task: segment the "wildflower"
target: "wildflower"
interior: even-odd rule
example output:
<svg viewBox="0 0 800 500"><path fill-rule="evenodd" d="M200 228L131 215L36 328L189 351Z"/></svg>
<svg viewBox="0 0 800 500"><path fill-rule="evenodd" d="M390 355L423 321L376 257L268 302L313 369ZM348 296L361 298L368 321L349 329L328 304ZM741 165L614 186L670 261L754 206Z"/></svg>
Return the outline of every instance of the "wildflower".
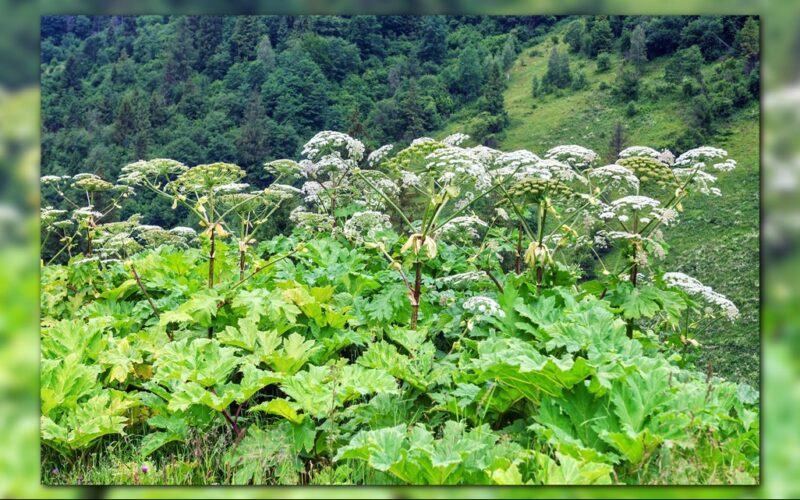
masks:
<svg viewBox="0 0 800 500"><path fill-rule="evenodd" d="M301 175L303 169L302 165L292 160L286 159L280 159L264 163L263 168L268 172L276 176L280 176L293 179Z"/></svg>
<svg viewBox="0 0 800 500"><path fill-rule="evenodd" d="M690 166L693 167L704 167L707 161L725 159L728 155L727 151L723 149L706 146L696 148L692 149L682 154L675 160L674 165L684 167ZM735 167L735 161L732 168Z"/></svg>
<svg viewBox="0 0 800 500"><path fill-rule="evenodd" d="M92 218L96 219L100 218L104 215L97 211L95 211L93 206L89 205L89 206L79 208L74 210L72 213L73 218L77 220L86 220Z"/></svg>
<svg viewBox="0 0 800 500"><path fill-rule="evenodd" d="M649 157L657 159L659 158L660 154L659 152L652 148L644 146L634 146L626 148L619 153L619 158L640 157Z"/></svg>
<svg viewBox="0 0 800 500"><path fill-rule="evenodd" d="M73 186L88 192L92 192L107 191L113 189L113 184L93 174L79 174L73 177L74 182Z"/></svg>
<svg viewBox="0 0 800 500"><path fill-rule="evenodd" d="M699 281L683 273L677 272L668 272L663 275L664 282L669 286L679 288L691 295L699 296L708 302L718 307L727 318L732 321L739 316L739 311L735 304L723 295L713 290L711 287L704 285Z"/></svg>
<svg viewBox="0 0 800 500"><path fill-rule="evenodd" d="M441 142L448 146L458 146L462 143L470 138L470 136L466 134L458 132L450 135L444 138Z"/></svg>
<svg viewBox="0 0 800 500"><path fill-rule="evenodd" d="M242 191L248 188L250 184L244 183L230 183L226 184L220 185L212 187L215 193L232 193Z"/></svg>
<svg viewBox="0 0 800 500"><path fill-rule="evenodd" d="M147 464L143 464L141 467L141 471L145 474L146 474L149 472L149 468Z"/></svg>
<svg viewBox="0 0 800 500"><path fill-rule="evenodd" d="M345 224L343 231L344 236L355 243L362 244L366 241L374 241L378 233L393 228L388 215L377 211L365 211L363 212L357 212L352 215Z"/></svg>
<svg viewBox="0 0 800 500"><path fill-rule="evenodd" d="M413 140L410 145L410 147L412 147L423 144L436 142L435 140L429 137L422 137Z"/></svg>
<svg viewBox="0 0 800 500"><path fill-rule="evenodd" d="M480 190L490 187L492 183L492 179L485 166L479 158L466 149L455 147L446 147L431 152L425 158L427 162L425 167L428 172L439 172L439 183L446 184L451 182L458 178L473 184Z"/></svg>
<svg viewBox="0 0 800 500"><path fill-rule="evenodd" d="M420 184L420 177L414 173L406 170L401 170L400 175L401 185L405 187L411 187L413 186L418 187Z"/></svg>
<svg viewBox="0 0 800 500"><path fill-rule="evenodd" d="M217 187L236 183L240 179L245 176L245 172L237 165L229 163L218 162L218 163L199 165L191 168L183 172L174 182L174 186L179 190L183 192L195 192L204 193L212 190Z"/></svg>
<svg viewBox="0 0 800 500"><path fill-rule="evenodd" d="M625 189L629 189L637 193L639 189L639 179L632 171L620 165L613 164L591 169L587 175L590 180L601 181L614 188Z"/></svg>
<svg viewBox="0 0 800 500"><path fill-rule="evenodd" d="M500 151L481 145L479 145L471 148L468 148L470 152L483 162L488 165L494 162L502 153Z"/></svg>
<svg viewBox="0 0 800 500"><path fill-rule="evenodd" d="M147 181L154 183L161 177L168 178L170 175L184 173L188 168L178 161L169 159L154 159L150 160L142 160L129 164L122 168L122 174L118 181L124 184L141 184Z"/></svg>
<svg viewBox="0 0 800 500"><path fill-rule="evenodd" d="M342 158L342 153L346 153L346 158L357 162L362 159L365 149L364 144L344 133L333 131L321 131L311 138L303 147L302 153L308 160L315 161L326 155L336 152Z"/></svg>
<svg viewBox="0 0 800 500"><path fill-rule="evenodd" d="M505 317L505 313L496 301L488 297L482 296L473 296L466 300L463 305L464 309L477 315L485 317L496 317L501 318Z"/></svg>
<svg viewBox="0 0 800 500"><path fill-rule="evenodd" d="M477 227L487 227L488 224L475 215L469 215L456 217L434 230L438 236L442 238L469 239L477 239L479 236Z"/></svg>
<svg viewBox="0 0 800 500"><path fill-rule="evenodd" d="M506 221L510 218L506 210L500 207L496 207L498 208L495 208L495 214L498 219L502 221Z"/></svg>
<svg viewBox="0 0 800 500"><path fill-rule="evenodd" d="M437 279L437 283L449 287L454 286L458 286L481 281L487 280L489 279L486 273L477 271L471 271L453 275L441 277Z"/></svg>
<svg viewBox="0 0 800 500"><path fill-rule="evenodd" d="M659 154L657 158L660 162L668 166L672 166L675 161L675 157L673 153L668 149L663 149Z"/></svg>
<svg viewBox="0 0 800 500"><path fill-rule="evenodd" d="M598 158L598 154L587 148L576 145L563 145L554 147L547 152L545 156L548 159L553 159L563 161L576 168L583 169L592 165Z"/></svg>
<svg viewBox="0 0 800 500"><path fill-rule="evenodd" d="M321 214L310 212L303 206L299 206L291 212L289 218L298 228L312 232L329 232L333 229L334 221L332 217L325 214Z"/></svg>
<svg viewBox="0 0 800 500"><path fill-rule="evenodd" d="M377 149L368 155L367 163L371 168L375 168L391 151L395 146L391 144L386 144Z"/></svg>
<svg viewBox="0 0 800 500"><path fill-rule="evenodd" d="M713 186L717 181L717 177L705 171L693 168L676 168L672 170L676 178L684 182L689 182L688 187L694 188L698 192L705 195L710 195L721 196L721 191L717 188Z"/></svg>
<svg viewBox="0 0 800 500"><path fill-rule="evenodd" d="M62 215L66 214L66 210L56 209L52 207L48 206L40 209L40 214L41 222L42 226L46 226L51 225L59 219Z"/></svg>
<svg viewBox="0 0 800 500"><path fill-rule="evenodd" d="M626 168L636 175L640 182L640 187L655 185L662 187L672 186L675 185L675 177L672 170L664 163L654 158L647 156L631 156L617 161L616 164Z"/></svg>
<svg viewBox="0 0 800 500"><path fill-rule="evenodd" d="M60 183L62 181L62 177L53 175L45 175L40 178L40 181L41 185L45 185L56 184Z"/></svg>

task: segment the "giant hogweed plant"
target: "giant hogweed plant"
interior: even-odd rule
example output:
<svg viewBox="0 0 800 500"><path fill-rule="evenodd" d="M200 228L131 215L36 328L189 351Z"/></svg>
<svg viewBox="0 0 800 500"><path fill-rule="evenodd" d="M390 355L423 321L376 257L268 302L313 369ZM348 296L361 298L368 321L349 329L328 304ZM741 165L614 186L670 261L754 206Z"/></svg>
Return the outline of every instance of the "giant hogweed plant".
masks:
<svg viewBox="0 0 800 500"><path fill-rule="evenodd" d="M466 135L418 140L399 152L386 145L365 158L362 144L342 134L325 131L308 143L302 161L282 160L266 164L276 181L263 190L238 183L244 173L234 165L215 164L189 168L171 160L140 161L125 168L123 182L155 191L195 215L200 229L147 227L139 218L96 224L92 247L104 260L72 260L73 266L45 265L42 275L42 443L68 459L114 434L141 433L140 455L168 461L177 446L197 446L201 435L217 436L227 449L218 459L219 481L245 483L337 480L357 469L367 471L360 481L423 484L515 484L669 482L663 474L688 470L704 481L715 481L718 469L727 471L724 480L738 481L758 472L757 394L749 387L675 366L677 358L651 334L681 327L688 339L690 309L712 321L717 312L735 319L736 307L723 296L688 275L660 270L656 261L668 248L661 228L674 222L687 195L716 193L712 171L733 168L722 149L698 148L676 158L644 147L626 149L614 165L597 166L595 153L577 146L554 147L541 158L528 150L506 153L481 146L465 147ZM293 234L258 243L257 229L301 192L304 203L292 212ZM584 255L598 267L582 276L573 259ZM277 257L255 266L262 251ZM289 184L302 178L300 192Z"/></svg>

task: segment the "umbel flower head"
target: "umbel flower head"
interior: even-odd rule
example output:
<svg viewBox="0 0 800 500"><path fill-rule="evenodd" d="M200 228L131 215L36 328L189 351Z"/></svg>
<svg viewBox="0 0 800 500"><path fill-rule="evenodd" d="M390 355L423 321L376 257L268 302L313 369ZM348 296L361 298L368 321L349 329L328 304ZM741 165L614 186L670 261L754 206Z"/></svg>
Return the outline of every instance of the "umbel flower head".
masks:
<svg viewBox="0 0 800 500"><path fill-rule="evenodd" d="M464 142L470 138L470 136L461 132L457 132L448 136L441 140L442 143L448 146L460 146Z"/></svg>
<svg viewBox="0 0 800 500"><path fill-rule="evenodd" d="M183 172L172 184L180 191L188 193L206 193L212 191L217 187L236 183L245 176L245 172L238 166L234 164L218 162L218 163L199 165L191 168Z"/></svg>
<svg viewBox="0 0 800 500"><path fill-rule="evenodd" d="M494 299L484 296L473 296L466 300L463 305L464 310L471 313L475 316L467 322L467 330L472 330L473 326L476 321L483 321L492 318L499 318L501 319L505 317L505 313L499 305Z"/></svg>
<svg viewBox="0 0 800 500"><path fill-rule="evenodd" d="M73 187L89 192L94 192L107 191L111 190L114 186L113 184L100 178L100 177L94 174L84 173L73 176Z"/></svg>
<svg viewBox="0 0 800 500"><path fill-rule="evenodd" d="M650 157L655 159L659 159L661 155L658 151L652 148L644 146L632 146L621 150L618 156L619 158L640 157Z"/></svg>
<svg viewBox="0 0 800 500"><path fill-rule="evenodd" d="M344 133L333 131L321 131L311 138L304 146L302 152L303 156L312 161L317 161L325 156L334 155L341 157L341 158L359 162L363 157L365 150L364 144Z"/></svg>
<svg viewBox="0 0 800 500"><path fill-rule="evenodd" d="M641 189L652 187L664 189L678 187L674 173L668 166L657 159L649 156L631 156L617 160L617 164L631 171L639 180Z"/></svg>
<svg viewBox="0 0 800 500"><path fill-rule="evenodd" d="M264 163L263 168L269 173L277 177L279 176L285 180L292 180L301 177L303 174L303 166L293 160L287 159L280 159Z"/></svg>
<svg viewBox="0 0 800 500"><path fill-rule="evenodd" d="M122 168L122 174L119 178L119 182L123 184L136 185L142 184L147 181L155 185L159 185L168 180L170 176L184 172L188 169L183 163L170 159L152 159L150 160L141 160L129 164Z"/></svg>
<svg viewBox="0 0 800 500"><path fill-rule="evenodd" d="M646 224L655 219L661 218L664 214L664 210L660 208L660 201L645 196L631 195L613 201L600 213L599 218L607 220L615 219L625 224L635 214L640 222Z"/></svg>
<svg viewBox="0 0 800 500"><path fill-rule="evenodd" d="M548 159L552 159L564 162L577 169L584 169L590 167L600 157L593 151L584 147L576 145L561 145L551 149L544 155Z"/></svg>
<svg viewBox="0 0 800 500"><path fill-rule="evenodd" d="M591 169L588 171L587 176L596 185L601 185L615 191L638 194L640 183L638 177L630 170L620 165L613 164Z"/></svg>
<svg viewBox="0 0 800 500"><path fill-rule="evenodd" d="M377 211L370 210L354 213L344 225L343 233L346 238L358 244L362 244L366 242L375 242L378 238L380 232L388 230L392 228L389 216Z"/></svg>
<svg viewBox="0 0 800 500"><path fill-rule="evenodd" d="M736 319L739 315L739 311L735 304L723 295L715 291L710 287L703 284L698 280L680 272L668 272L663 275L664 282L669 286L680 288L688 294L698 296L708 302L718 307L725 317L732 321Z"/></svg>
<svg viewBox="0 0 800 500"><path fill-rule="evenodd" d="M371 168L376 168L389 154L394 147L394 145L390 144L386 144L377 149L369 154L367 161L368 166Z"/></svg>
<svg viewBox="0 0 800 500"><path fill-rule="evenodd" d="M427 161L425 168L428 174L434 176L441 185L456 183L474 184L477 189L482 190L491 186L492 179L486 167L481 160L468 149L456 147L447 147L434 150L425 157Z"/></svg>

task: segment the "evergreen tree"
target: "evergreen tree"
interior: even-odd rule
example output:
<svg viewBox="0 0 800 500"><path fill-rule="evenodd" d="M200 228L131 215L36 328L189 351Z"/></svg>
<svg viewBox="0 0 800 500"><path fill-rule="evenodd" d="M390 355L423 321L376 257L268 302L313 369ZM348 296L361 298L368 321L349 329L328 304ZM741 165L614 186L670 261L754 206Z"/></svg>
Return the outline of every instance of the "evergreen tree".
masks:
<svg viewBox="0 0 800 500"><path fill-rule="evenodd" d="M572 79L568 55L559 51L557 47L553 45L548 61L548 66L547 71L542 81L547 87L566 88L571 84Z"/></svg>
<svg viewBox="0 0 800 500"><path fill-rule="evenodd" d="M580 21L576 20L570 23L564 36L564 40L569 46L571 51L578 53L581 49L582 39L584 34L583 25Z"/></svg>
<svg viewBox="0 0 800 500"><path fill-rule="evenodd" d="M417 80L413 78L408 81L408 87L400 102L400 108L405 125L404 140L409 141L422 135L426 128L425 124L423 120L424 110L421 101Z"/></svg>
<svg viewBox="0 0 800 500"><path fill-rule="evenodd" d="M263 33L262 26L257 16L237 16L230 42L231 56L235 62L255 60L257 47Z"/></svg>
<svg viewBox="0 0 800 500"><path fill-rule="evenodd" d="M275 54L270 39L268 35L264 35L257 48L257 58L263 65L266 70L271 71L275 66Z"/></svg>
<svg viewBox="0 0 800 500"><path fill-rule="evenodd" d="M736 44L738 51L746 60L746 64L744 69L745 73L749 73L753 66L758 61L760 52L759 29L757 21L752 17L748 17L743 26L736 36Z"/></svg>
<svg viewBox="0 0 800 500"><path fill-rule="evenodd" d="M238 153L238 161L239 165L249 170L255 170L265 161L267 153L264 121L265 115L263 106L259 95L255 92L248 102L236 141L236 145Z"/></svg>
<svg viewBox="0 0 800 500"><path fill-rule="evenodd" d="M505 83L498 63L494 62L489 68L487 82L484 88L482 105L482 109L496 118L497 128L495 132L503 129L508 123L508 115L504 105L504 99L503 92L505 88Z"/></svg>
<svg viewBox="0 0 800 500"><path fill-rule="evenodd" d="M640 71L647 59L646 35L642 24L638 24L631 35L628 57L632 64Z"/></svg>
<svg viewBox="0 0 800 500"><path fill-rule="evenodd" d="M470 101L478 96L482 87L484 78L484 70L479 53L474 44L470 44L463 50L459 56L457 64L455 85L458 92L463 95L465 101Z"/></svg>
<svg viewBox="0 0 800 500"><path fill-rule="evenodd" d="M74 90L80 90L81 86L82 70L81 63L75 55L70 55L64 64L64 68L61 77L63 88Z"/></svg>
<svg viewBox="0 0 800 500"><path fill-rule="evenodd" d="M447 49L446 42L448 31L447 22L443 16L427 16L423 18L421 26L422 38L418 53L420 59L424 61L430 61L439 64L443 61Z"/></svg>
<svg viewBox="0 0 800 500"><path fill-rule="evenodd" d="M220 44L223 38L223 32L224 18L219 16L190 16L187 21L193 43L197 56L195 63L195 70L202 72L205 70L208 61L215 55Z"/></svg>
<svg viewBox="0 0 800 500"><path fill-rule="evenodd" d="M513 65L515 61L517 56L516 37L512 34L508 36L503 46L500 58L502 62L503 70L508 71Z"/></svg>
<svg viewBox="0 0 800 500"><path fill-rule="evenodd" d="M613 35L608 18L604 16L592 24L591 30L587 30L589 38L588 41L588 55L591 57L595 57L600 53L610 51L613 40Z"/></svg>
<svg viewBox="0 0 800 500"><path fill-rule="evenodd" d="M703 80L701 71L703 64L703 57L699 47L696 44L688 48L678 51L671 59L665 68L665 80L674 83L680 83L684 78L689 77L702 84Z"/></svg>

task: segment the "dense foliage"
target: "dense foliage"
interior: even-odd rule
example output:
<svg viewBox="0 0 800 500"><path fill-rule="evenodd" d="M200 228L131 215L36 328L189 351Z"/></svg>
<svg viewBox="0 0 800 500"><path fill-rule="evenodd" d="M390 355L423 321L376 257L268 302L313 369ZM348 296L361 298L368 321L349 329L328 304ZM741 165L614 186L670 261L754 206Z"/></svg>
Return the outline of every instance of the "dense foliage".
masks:
<svg viewBox="0 0 800 500"><path fill-rule="evenodd" d="M469 137L458 133L439 141L422 137L404 148L387 145L368 153L363 143L340 132L320 132L303 146L300 161L280 160L264 164L271 182L256 187L240 182L246 172L233 163L214 163L188 167L176 160L158 159L127 164L116 185L91 174L43 177L46 196L76 204L70 212L44 208L43 231L61 242L70 262L42 268L42 428L44 481L62 483L93 472L83 453L112 454L121 434L129 434L129 461L111 463L111 482L138 483L574 484L754 482L759 472L758 394L754 388L695 370L684 362L699 323L737 321L737 305L694 278L662 268L668 246L661 228L677 224L687 197L720 195L716 177L737 168L724 150L702 146L678 155L645 147L624 148L614 164L604 165L594 151L575 145L553 147L542 157L525 150L506 152L468 143ZM100 192L110 201L151 192L190 212L198 230L145 225L139 216L111 223L93 202ZM280 207L291 209L289 234L267 238L262 231ZM59 470L66 458L74 467Z"/></svg>

